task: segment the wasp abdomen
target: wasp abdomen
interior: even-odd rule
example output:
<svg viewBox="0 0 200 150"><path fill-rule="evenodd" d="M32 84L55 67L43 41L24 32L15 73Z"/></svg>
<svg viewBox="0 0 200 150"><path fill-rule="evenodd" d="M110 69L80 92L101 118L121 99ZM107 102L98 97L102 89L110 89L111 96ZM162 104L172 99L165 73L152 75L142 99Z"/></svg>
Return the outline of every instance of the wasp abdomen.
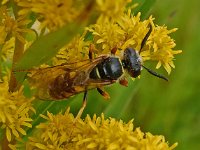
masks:
<svg viewBox="0 0 200 150"><path fill-rule="evenodd" d="M50 96L53 98L58 99L62 99L67 98L71 96L73 94L74 90L72 87L72 83L73 84L71 81L73 80L69 80L69 74L67 73L64 75L60 75L56 77L54 81L50 84L49 91Z"/></svg>
<svg viewBox="0 0 200 150"><path fill-rule="evenodd" d="M95 79L101 79L116 80L123 74L123 70L122 66L123 67L121 62L119 58L115 57L109 57L107 58L102 62L96 65L98 66L94 67L90 73L90 78Z"/></svg>

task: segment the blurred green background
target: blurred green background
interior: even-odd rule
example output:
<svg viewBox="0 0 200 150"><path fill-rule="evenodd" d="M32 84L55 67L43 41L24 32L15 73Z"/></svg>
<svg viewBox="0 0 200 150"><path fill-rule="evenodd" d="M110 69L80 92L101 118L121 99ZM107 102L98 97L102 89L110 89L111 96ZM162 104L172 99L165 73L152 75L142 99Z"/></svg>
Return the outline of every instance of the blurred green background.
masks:
<svg viewBox="0 0 200 150"><path fill-rule="evenodd" d="M91 115L105 113L106 117L113 117L127 121L134 118L135 127L140 126L142 131L151 133L164 135L171 145L175 142L179 143L177 150L187 150L185 149L195 150L200 149L200 78L200 66L199 68L200 56L200 1L194 0L150 0L145 2L150 4L148 5L142 5L146 0L136 0L140 4L137 9L143 12L142 13L144 18L151 14L156 18L155 23L161 25L166 24L169 30L176 27L180 29L171 35L177 42L176 50L182 49L183 50L182 54L176 56L175 64L176 66L169 77L169 83L156 78L145 71L142 71L141 78L134 81L129 80L129 88L123 87L117 84L106 88L106 90L110 93L111 99L106 101L98 94L96 90L90 91L88 95L88 105L84 112L83 117L87 114ZM39 113L48 111L53 112L58 112L61 108L65 108L67 104L71 106L71 110L75 115L81 106L83 93L71 98L67 101L57 102L50 102L47 108L47 102L36 103L38 104ZM155 63L148 63L145 65L151 68L155 68ZM162 69L157 72L167 75L167 73ZM34 125L38 123L39 118L38 116L34 123Z"/></svg>
<svg viewBox="0 0 200 150"><path fill-rule="evenodd" d="M140 126L143 131L148 131L154 134L161 134L165 136L167 141L171 144L175 142L179 143L177 150L187 150L185 149L195 150L200 149L200 65L200 8L199 10L200 1L194 0L156 0L153 4L146 17L151 14L156 18L155 22L160 25L165 24L170 29L176 27L180 30L170 35L175 39L177 44L176 49L181 49L183 50L182 54L174 56L176 57L175 63L176 67L169 77L169 81L168 83L152 76L145 71L142 72L141 79L133 82L130 79L128 89L119 85L115 85L106 89L110 93L111 99L108 101L104 101L102 97L95 91L89 93L88 104L85 113L91 114L96 113L105 112L106 116L116 117L127 121L133 118L135 126ZM151 68L155 67L155 64L146 64ZM164 70L159 70L160 73L167 75ZM142 5L138 6L144 7L141 2L137 1Z"/></svg>

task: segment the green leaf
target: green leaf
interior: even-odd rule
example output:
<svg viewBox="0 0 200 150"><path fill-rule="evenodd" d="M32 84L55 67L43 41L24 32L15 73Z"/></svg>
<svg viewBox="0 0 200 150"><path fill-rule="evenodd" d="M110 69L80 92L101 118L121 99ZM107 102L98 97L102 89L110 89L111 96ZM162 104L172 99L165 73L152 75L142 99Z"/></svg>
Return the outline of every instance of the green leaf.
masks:
<svg viewBox="0 0 200 150"><path fill-rule="evenodd" d="M137 14L139 12L143 13L141 15L141 19L145 19L147 16L149 12L153 7L154 3L155 5L156 0L145 0L141 6L136 9L135 13ZM141 4L141 1L139 1L139 4Z"/></svg>
<svg viewBox="0 0 200 150"><path fill-rule="evenodd" d="M61 28L54 32L48 34L44 36L40 37L31 45L29 49L26 50L26 51L18 63L16 64L15 69L18 70L23 70L32 68L34 66L38 66L48 61L54 56L55 56L59 49L63 47L66 44L71 41L72 38L83 29L83 27L75 23L70 23L65 26Z"/></svg>
<svg viewBox="0 0 200 150"><path fill-rule="evenodd" d="M115 97L114 94L111 101L109 101L109 104L104 111L106 117L111 117L120 118L120 117L129 105L132 100L133 96L135 95L138 90L138 86L139 87L136 81L132 82L134 81L129 80L129 86L127 88L120 85L119 84L114 87L117 89L111 89L116 93Z"/></svg>

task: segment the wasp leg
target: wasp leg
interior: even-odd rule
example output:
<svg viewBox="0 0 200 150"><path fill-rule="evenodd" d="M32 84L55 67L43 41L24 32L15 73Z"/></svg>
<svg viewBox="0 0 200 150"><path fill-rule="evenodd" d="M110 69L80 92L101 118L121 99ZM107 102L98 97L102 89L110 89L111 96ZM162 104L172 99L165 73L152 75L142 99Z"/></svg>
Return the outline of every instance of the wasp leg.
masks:
<svg viewBox="0 0 200 150"><path fill-rule="evenodd" d="M108 93L101 88L97 88L97 90L105 99L109 99L110 97Z"/></svg>
<svg viewBox="0 0 200 150"><path fill-rule="evenodd" d="M119 82L120 84L127 87L128 85L128 81L125 79L120 79Z"/></svg>
<svg viewBox="0 0 200 150"><path fill-rule="evenodd" d="M82 106L79 111L74 121L75 122L80 118L86 106L87 102L87 89L84 93L83 101Z"/></svg>
<svg viewBox="0 0 200 150"><path fill-rule="evenodd" d="M95 48L93 44L90 44L89 49L89 58L90 60L94 59L94 54L93 54L95 50Z"/></svg>
<svg viewBox="0 0 200 150"><path fill-rule="evenodd" d="M111 54L115 55L117 51L117 47L115 47L111 50Z"/></svg>

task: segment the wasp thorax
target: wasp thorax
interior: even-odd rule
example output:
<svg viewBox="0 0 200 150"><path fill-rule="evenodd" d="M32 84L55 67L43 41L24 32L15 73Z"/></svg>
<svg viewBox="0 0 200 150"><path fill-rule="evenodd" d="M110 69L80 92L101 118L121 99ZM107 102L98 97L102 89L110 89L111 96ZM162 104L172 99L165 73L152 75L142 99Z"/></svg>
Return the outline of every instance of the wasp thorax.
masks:
<svg viewBox="0 0 200 150"><path fill-rule="evenodd" d="M124 56L123 61L122 59L124 70L125 68L128 72L130 76L135 78L139 76L141 72L141 65L142 67L141 62L142 60L137 51L131 48L126 48L124 52Z"/></svg>

